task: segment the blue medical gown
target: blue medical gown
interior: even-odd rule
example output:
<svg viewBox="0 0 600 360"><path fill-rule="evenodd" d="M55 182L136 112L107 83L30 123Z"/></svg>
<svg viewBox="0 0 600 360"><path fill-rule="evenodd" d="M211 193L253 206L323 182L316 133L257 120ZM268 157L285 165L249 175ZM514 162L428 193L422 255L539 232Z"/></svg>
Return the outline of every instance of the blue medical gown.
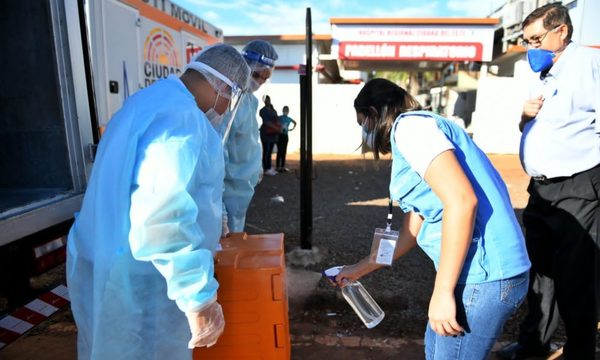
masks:
<svg viewBox="0 0 600 360"><path fill-rule="evenodd" d="M131 96L110 122L101 142L81 210L68 236L67 277L72 309L78 329L78 355L80 359L191 359L191 351L186 347L191 335L184 312L193 311L215 298L218 284L213 275L213 254L221 232L223 177L223 156L221 140L197 105L192 95L177 77L171 76Z"/></svg>
<svg viewBox="0 0 600 360"><path fill-rule="evenodd" d="M230 132L225 144L225 187L223 196L224 208L227 214L229 231L238 232L244 231L246 213L250 202L254 194L254 189L258 182L262 171L262 146L259 140L259 131L256 117L258 106L258 99L251 93L245 93L242 98L238 109L231 126Z"/></svg>

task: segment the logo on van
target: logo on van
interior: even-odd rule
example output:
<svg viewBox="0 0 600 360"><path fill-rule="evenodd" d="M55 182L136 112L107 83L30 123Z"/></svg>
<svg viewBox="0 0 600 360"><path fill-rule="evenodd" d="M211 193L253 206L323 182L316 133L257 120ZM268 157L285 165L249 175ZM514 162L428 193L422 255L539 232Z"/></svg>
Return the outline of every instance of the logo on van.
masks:
<svg viewBox="0 0 600 360"><path fill-rule="evenodd" d="M171 74L181 74L181 65L177 46L172 35L163 28L157 27L152 29L146 38L144 46L144 68L145 86L148 86L160 78L165 78Z"/></svg>

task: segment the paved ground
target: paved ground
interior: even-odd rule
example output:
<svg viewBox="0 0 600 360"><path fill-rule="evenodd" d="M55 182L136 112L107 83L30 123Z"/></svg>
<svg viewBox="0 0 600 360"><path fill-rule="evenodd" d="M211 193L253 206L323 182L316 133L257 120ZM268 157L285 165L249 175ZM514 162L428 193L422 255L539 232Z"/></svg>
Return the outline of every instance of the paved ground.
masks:
<svg viewBox="0 0 600 360"><path fill-rule="evenodd" d="M292 359L304 360L321 359L424 359L422 336L426 320L427 307L434 276L433 265L421 251L415 250L392 266L365 278L362 282L386 313L386 318L375 329L366 330L336 289L331 287L321 280L320 271L331 266L355 262L368 252L373 228L385 224L390 161L385 159L378 162L360 157L318 156L315 160L313 190L313 228L312 235L313 251L307 252L299 251L299 179L294 171L265 178L259 186L248 216L247 233L285 233L288 266ZM75 359L76 329L68 306L1 351L0 359ZM528 179L522 171L516 156L500 156L490 156L507 184L517 215L526 204L527 196L525 190ZM64 267L58 267L49 274L32 280L34 287L47 288L64 281ZM508 323L497 347L514 339L522 309ZM297 156L292 156L288 166L293 169L298 169ZM554 338L558 347L564 337L561 329ZM394 228L400 223L400 211L395 209Z"/></svg>

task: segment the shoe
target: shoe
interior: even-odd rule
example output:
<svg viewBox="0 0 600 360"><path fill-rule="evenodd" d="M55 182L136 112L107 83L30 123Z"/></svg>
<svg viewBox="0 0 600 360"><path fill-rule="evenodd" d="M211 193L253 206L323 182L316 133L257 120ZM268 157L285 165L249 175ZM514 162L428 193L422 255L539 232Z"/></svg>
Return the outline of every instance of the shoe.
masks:
<svg viewBox="0 0 600 360"><path fill-rule="evenodd" d="M265 171L264 172L265 175L273 176L278 174L277 173L274 169L271 168Z"/></svg>
<svg viewBox="0 0 600 360"><path fill-rule="evenodd" d="M527 348L517 342L514 342L510 344L497 351L496 355L498 359L507 360L517 360L524 359L537 356L542 357L546 357L550 351L543 349L533 349Z"/></svg>
<svg viewBox="0 0 600 360"><path fill-rule="evenodd" d="M282 167L284 168L280 168L280 172L288 172L291 170L288 168Z"/></svg>

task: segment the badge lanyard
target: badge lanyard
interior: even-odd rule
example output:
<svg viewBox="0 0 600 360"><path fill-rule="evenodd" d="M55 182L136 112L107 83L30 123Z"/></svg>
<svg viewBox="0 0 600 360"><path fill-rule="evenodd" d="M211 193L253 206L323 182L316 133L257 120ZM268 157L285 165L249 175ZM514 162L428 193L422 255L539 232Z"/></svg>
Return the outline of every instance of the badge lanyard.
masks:
<svg viewBox="0 0 600 360"><path fill-rule="evenodd" d="M392 264L395 248L399 235L399 231L392 230L393 206L393 201L390 196L389 202L387 220L385 229L380 228L376 228L374 232L371 253L371 258L374 258L375 263L388 266Z"/></svg>

